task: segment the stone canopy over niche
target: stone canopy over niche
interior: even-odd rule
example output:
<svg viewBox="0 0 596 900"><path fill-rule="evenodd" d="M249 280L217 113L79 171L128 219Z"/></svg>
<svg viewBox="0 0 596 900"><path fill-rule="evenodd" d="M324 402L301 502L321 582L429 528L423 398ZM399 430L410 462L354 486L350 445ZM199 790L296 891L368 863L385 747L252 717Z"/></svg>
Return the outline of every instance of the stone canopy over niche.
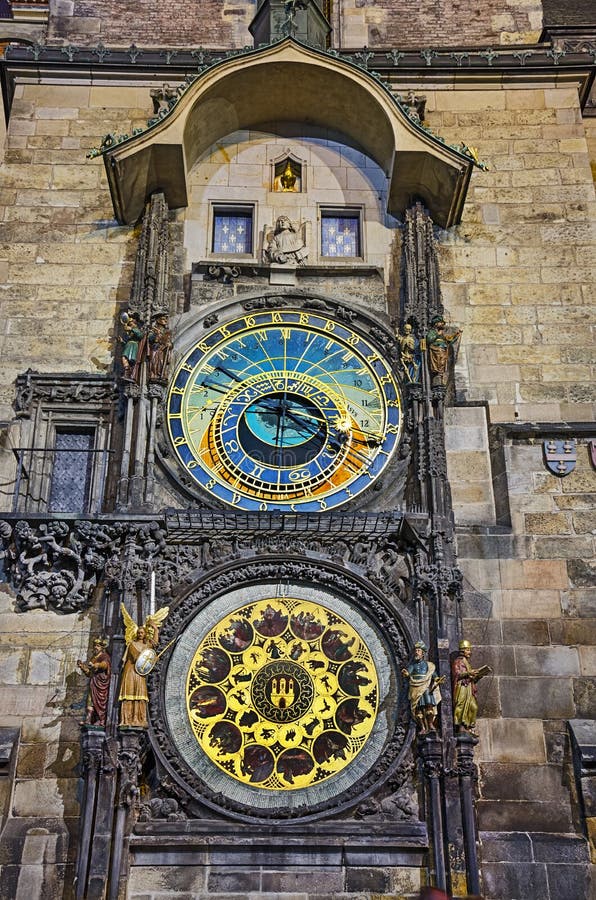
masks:
<svg viewBox="0 0 596 900"><path fill-rule="evenodd" d="M398 106L388 90L363 69L288 39L270 48L225 61L209 69L193 83L167 117L144 133L106 150L104 158L116 216L121 223L132 224L138 220L148 196L156 190L163 190L170 208L185 207L188 202L188 173L201 154L221 137L239 129L254 129L266 122L302 122L342 132L347 143L374 159L390 179L387 211L400 218L414 199L422 199L436 223L446 228L459 222L473 162L420 128Z"/></svg>

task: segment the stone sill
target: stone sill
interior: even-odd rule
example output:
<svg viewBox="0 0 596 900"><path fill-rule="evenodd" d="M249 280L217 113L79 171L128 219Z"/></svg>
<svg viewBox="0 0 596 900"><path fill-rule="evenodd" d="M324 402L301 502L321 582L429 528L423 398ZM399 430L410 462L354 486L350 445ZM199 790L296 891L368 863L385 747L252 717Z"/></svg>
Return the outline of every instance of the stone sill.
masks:
<svg viewBox="0 0 596 900"><path fill-rule="evenodd" d="M226 822L191 819L183 822L169 822L158 820L148 823L138 823L130 839L130 849L135 866L168 865L227 864L276 865L294 864L316 866L344 865L421 866L428 847L428 837L425 824L420 822L404 823L343 822L306 825Z"/></svg>
<svg viewBox="0 0 596 900"><path fill-rule="evenodd" d="M217 280L217 278L209 275L209 267L236 268L241 269L238 277L255 276L267 277L272 270L270 265L245 257L223 257L204 260L192 264L191 276L193 280ZM373 275L383 279L384 275L383 269L377 266L373 266L365 262L337 260L333 262L323 262L315 264L295 267L296 274L308 277L318 277L330 275L360 276L364 275L369 276Z"/></svg>

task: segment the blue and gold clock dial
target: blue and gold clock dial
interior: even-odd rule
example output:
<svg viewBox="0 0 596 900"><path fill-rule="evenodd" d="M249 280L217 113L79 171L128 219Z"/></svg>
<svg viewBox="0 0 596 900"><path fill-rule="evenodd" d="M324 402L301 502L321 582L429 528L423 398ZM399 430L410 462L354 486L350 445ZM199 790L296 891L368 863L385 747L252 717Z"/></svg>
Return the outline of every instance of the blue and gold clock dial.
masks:
<svg viewBox="0 0 596 900"><path fill-rule="evenodd" d="M365 338L350 327L322 314L289 310L268 310L242 316L211 331L186 355L176 369L168 400L168 422L171 439L179 460L196 482L223 502L244 510L322 511L349 501L379 476L396 450L401 430L400 391L388 364Z"/></svg>

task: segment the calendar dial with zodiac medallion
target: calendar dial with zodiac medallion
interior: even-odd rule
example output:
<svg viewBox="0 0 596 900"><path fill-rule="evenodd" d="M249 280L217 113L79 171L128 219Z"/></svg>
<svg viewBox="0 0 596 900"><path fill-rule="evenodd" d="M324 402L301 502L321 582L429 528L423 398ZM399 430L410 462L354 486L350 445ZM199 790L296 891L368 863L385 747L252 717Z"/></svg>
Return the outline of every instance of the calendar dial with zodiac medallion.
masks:
<svg viewBox="0 0 596 900"><path fill-rule="evenodd" d="M198 484L224 503L243 510L311 512L334 508L352 499L380 476L397 448L401 430L401 403L398 385L386 360L368 339L351 327L324 314L286 309L250 312L212 330L183 357L175 372L168 396L168 424L170 437L180 463Z"/></svg>
<svg viewBox="0 0 596 900"><path fill-rule="evenodd" d="M238 781L270 790L291 790L322 782L346 768L364 747L376 719L378 700L378 678L369 647L348 622L320 604L285 597L268 599L239 608L218 622L202 640L195 653L189 669L186 686L187 712L194 736L205 754L224 772Z"/></svg>

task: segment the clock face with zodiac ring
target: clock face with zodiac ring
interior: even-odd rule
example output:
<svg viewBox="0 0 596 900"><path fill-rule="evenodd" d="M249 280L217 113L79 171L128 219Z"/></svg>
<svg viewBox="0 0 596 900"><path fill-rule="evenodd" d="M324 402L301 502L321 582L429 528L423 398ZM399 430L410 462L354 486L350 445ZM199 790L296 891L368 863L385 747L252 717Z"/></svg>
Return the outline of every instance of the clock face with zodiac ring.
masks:
<svg viewBox="0 0 596 900"><path fill-rule="evenodd" d="M152 696L152 718L163 736L160 745L173 775L218 806L223 801L241 813L276 817L283 806L296 815L329 806L367 785L391 740L402 742L402 731L395 731L400 693L393 653L386 636L348 594L357 586L348 578L339 593L335 586L336 572L317 566L316 580L301 577L302 561L270 561L239 566L230 587L229 573L222 573L199 590L202 597L212 597L204 603L192 592L182 606L190 614L163 669L156 668L160 686ZM271 572L271 577L255 580L260 572Z"/></svg>
<svg viewBox="0 0 596 900"><path fill-rule="evenodd" d="M241 782L272 790L291 790L322 782L346 768L363 748L372 729L378 706L378 681L375 665L366 643L348 622L324 606L295 598L268 598L235 610L216 624L200 643L192 659L186 682L187 712L195 738L206 755L224 772Z"/></svg>
<svg viewBox="0 0 596 900"><path fill-rule="evenodd" d="M401 404L398 386L389 365L367 339L349 326L318 312L282 309L250 312L212 330L186 354L177 367L168 396L168 430L179 461L196 482L220 500L238 509L262 511L279 509L300 512L319 511L336 507L356 496L382 473L396 450L401 432Z"/></svg>

